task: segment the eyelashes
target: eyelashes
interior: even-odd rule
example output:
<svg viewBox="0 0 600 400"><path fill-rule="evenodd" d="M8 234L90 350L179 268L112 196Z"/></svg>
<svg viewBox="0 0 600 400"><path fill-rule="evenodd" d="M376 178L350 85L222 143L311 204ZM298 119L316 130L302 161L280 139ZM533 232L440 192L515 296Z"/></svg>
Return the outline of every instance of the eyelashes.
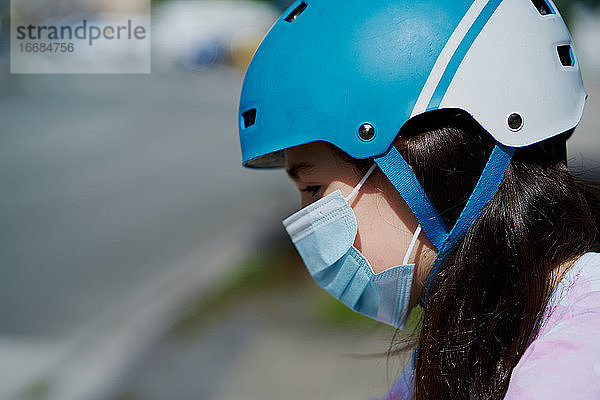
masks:
<svg viewBox="0 0 600 400"><path fill-rule="evenodd" d="M303 189L300 190L301 192L310 193L312 197L316 196L320 190L322 186L318 185L310 185L312 186L308 186Z"/></svg>

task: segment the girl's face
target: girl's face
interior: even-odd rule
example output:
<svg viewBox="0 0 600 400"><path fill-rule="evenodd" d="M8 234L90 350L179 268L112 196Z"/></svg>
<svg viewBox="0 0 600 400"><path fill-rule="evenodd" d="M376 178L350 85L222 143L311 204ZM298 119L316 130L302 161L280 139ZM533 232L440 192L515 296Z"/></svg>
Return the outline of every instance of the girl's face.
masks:
<svg viewBox="0 0 600 400"><path fill-rule="evenodd" d="M350 202L357 219L358 231L354 245L369 261L375 273L379 273L402 263L405 254L418 224L417 220L391 183L384 176L377 168L360 189L357 195ZM286 170L300 192L302 208L339 188L343 195L347 197L363 176L357 173L353 165L341 159L326 142L315 142L285 149L285 158ZM436 253L435 248L423 233L421 233L408 263L415 263L415 273L412 286L410 305L415 306L423 292L427 275L432 266Z"/></svg>

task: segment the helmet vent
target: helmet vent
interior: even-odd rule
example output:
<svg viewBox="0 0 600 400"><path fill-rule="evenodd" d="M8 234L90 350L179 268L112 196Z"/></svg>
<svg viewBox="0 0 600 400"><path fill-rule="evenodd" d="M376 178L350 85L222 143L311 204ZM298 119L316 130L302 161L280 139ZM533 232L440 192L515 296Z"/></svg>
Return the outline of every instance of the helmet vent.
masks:
<svg viewBox="0 0 600 400"><path fill-rule="evenodd" d="M307 7L307 5L303 0L300 4L285 17L285 21L289 22L290 23L294 21Z"/></svg>
<svg viewBox="0 0 600 400"><path fill-rule="evenodd" d="M574 66L574 59L572 49L570 45L562 45L557 47L558 56L559 56L562 65L566 67L570 67Z"/></svg>
<svg viewBox="0 0 600 400"><path fill-rule="evenodd" d="M547 2L546 0L532 0L532 2L537 9L538 11L541 15L545 15L554 14L553 10Z"/></svg>
<svg viewBox="0 0 600 400"><path fill-rule="evenodd" d="M253 108L242 113L243 122L244 124L244 128L248 128L253 125L255 124L256 117L256 113L257 109Z"/></svg>

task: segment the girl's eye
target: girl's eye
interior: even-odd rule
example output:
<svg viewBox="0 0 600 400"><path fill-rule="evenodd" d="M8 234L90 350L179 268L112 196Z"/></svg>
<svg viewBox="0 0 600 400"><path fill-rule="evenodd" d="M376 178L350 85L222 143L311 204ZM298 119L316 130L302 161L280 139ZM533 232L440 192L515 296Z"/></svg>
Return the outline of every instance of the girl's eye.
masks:
<svg viewBox="0 0 600 400"><path fill-rule="evenodd" d="M305 192L310 193L313 197L317 195L317 194L321 188L321 186L319 185L311 185L313 186L308 186L303 189L299 190L302 192Z"/></svg>

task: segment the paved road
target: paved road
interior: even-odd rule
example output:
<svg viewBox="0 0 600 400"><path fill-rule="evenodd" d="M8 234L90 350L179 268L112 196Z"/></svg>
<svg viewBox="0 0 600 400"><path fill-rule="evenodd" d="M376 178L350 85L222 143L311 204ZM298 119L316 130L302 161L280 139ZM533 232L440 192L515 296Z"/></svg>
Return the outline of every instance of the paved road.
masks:
<svg viewBox="0 0 600 400"><path fill-rule="evenodd" d="M149 76L6 76L0 78L0 188L0 275L0 373L12 377L0 385L0 394L59 363L65 372L56 380L65 382L74 371L83 375L77 381L97 385L89 380L108 371L119 371L114 362L125 349L135 353L131 343L144 345L139 333L160 334L160 328L152 324L177 304L177 299L216 278L219 266L240 255L245 244L254 242L266 227L282 230L280 220L297 205L297 195L280 170L258 172L241 169L236 127L237 103L241 81L240 71L219 68L200 74L153 74ZM77 391L58 389L77 398ZM95 370L81 367L95 364Z"/></svg>
<svg viewBox="0 0 600 400"><path fill-rule="evenodd" d="M237 71L220 70L193 76L143 76L15 77L0 94L0 118L3 128L0 137L0 219L0 251L2 255L0 289L0 334L60 337L85 320L120 301L122 297L208 240L223 233L240 221L263 215L276 204L294 204L295 195L280 171L257 173L240 168L235 122L237 95L241 79Z"/></svg>

